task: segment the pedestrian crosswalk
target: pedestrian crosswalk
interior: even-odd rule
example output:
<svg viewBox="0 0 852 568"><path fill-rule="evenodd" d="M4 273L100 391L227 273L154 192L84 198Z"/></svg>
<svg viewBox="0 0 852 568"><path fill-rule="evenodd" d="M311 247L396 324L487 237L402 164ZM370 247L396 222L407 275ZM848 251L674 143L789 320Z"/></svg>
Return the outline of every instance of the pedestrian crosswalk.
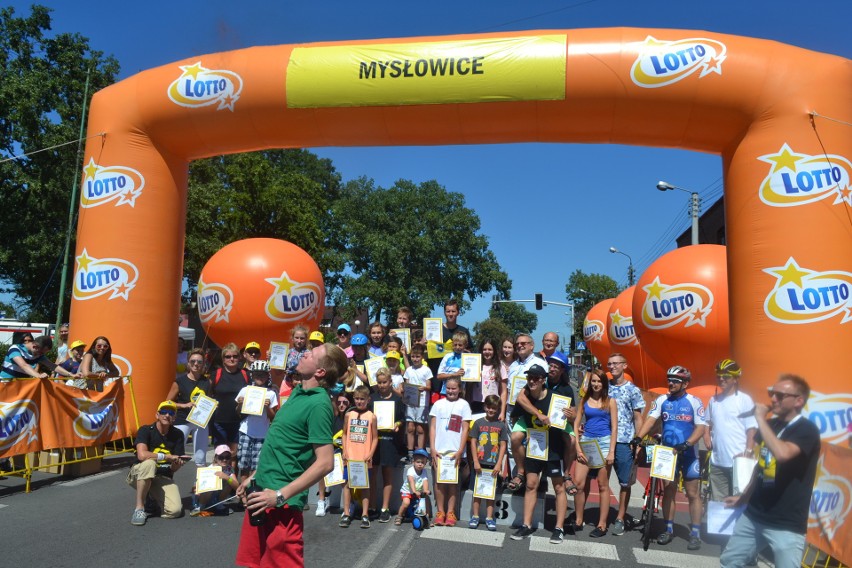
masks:
<svg viewBox="0 0 852 568"><path fill-rule="evenodd" d="M419 534L420 539L450 542L455 543L462 542L466 545L480 545L494 548L513 547L525 547L531 552L535 552L601 560L606 560L623 563L672 568L716 568L719 563L718 556L699 553L681 553L667 550L653 549L645 551L640 547L630 545L624 541L624 546L601 542L578 539L568 536L562 544L552 544L547 536L532 536L520 542L511 541L505 532L470 531L458 528L435 527Z"/></svg>

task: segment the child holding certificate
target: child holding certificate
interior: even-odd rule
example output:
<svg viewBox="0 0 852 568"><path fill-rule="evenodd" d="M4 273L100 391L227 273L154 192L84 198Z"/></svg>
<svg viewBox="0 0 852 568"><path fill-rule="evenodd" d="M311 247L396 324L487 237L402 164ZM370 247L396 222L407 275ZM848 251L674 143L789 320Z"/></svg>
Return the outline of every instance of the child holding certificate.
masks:
<svg viewBox="0 0 852 568"><path fill-rule="evenodd" d="M391 371L387 368L381 368L376 373L376 392L371 395L371 408L376 416L378 433L378 452L377 465L381 467L382 479L382 502L379 518L379 523L385 523L391 520L389 506L392 489L393 471L400 461L399 449L401 437L401 428L405 418L405 407L400 396L393 390L391 380ZM373 502L376 502L375 495L377 467L371 470L371 478L370 491Z"/></svg>
<svg viewBox="0 0 852 568"><path fill-rule="evenodd" d="M407 367L404 375L405 383L409 388L412 386L418 388L418 406L406 406L408 462L412 461L414 450L425 448L425 442L426 426L428 422L428 403L431 380L433 376L428 366L423 364L426 348L423 344L414 344L411 349L410 356L411 366Z"/></svg>
<svg viewBox="0 0 852 568"><path fill-rule="evenodd" d="M258 390L250 391L251 386L244 387L240 390L235 399L243 415L239 428L238 457L238 465L242 482L251 476L257 468L261 450L271 421L274 417L278 404L278 398L273 388L269 388L270 371L267 360L257 360L251 364L249 372L255 388L260 388L265 391L262 405L264 411L259 415L245 413L248 405L246 399Z"/></svg>
<svg viewBox="0 0 852 568"><path fill-rule="evenodd" d="M575 421L575 431L582 433L577 445L577 463L575 467L575 483L580 489L575 495L575 504L576 518L574 528L575 532L582 531L585 502L591 485L590 469L597 480L600 503L610 503L609 477L614 459L617 430L617 400L608 396L609 382L599 371L593 371L589 377L589 387L584 394ZM599 538L607 534L609 507L602 506L597 527L590 533L591 537Z"/></svg>
<svg viewBox="0 0 852 568"><path fill-rule="evenodd" d="M216 503L227 499L239 485L237 478L231 466L232 455L229 446L223 444L216 447L214 452L215 456L213 466L219 466L222 471L216 471L214 475L222 480L222 488L218 491L209 491L193 494L193 508L190 515L204 517L227 514L227 506L223 503L210 510L206 509L207 504L212 501Z"/></svg>
<svg viewBox="0 0 852 568"><path fill-rule="evenodd" d="M455 512L458 493L458 471L463 464L462 460L465 455L465 449L468 439L469 424L471 413L468 402L461 398L461 385L459 377L452 377L445 380L446 397L435 402L430 412L430 433L432 460L435 471L436 514L434 524L438 526L455 526L458 519ZM447 460L455 465L456 481L441 481L440 472L446 464L440 463Z"/></svg>
<svg viewBox="0 0 852 568"><path fill-rule="evenodd" d="M508 427L505 421L498 421L498 416L502 406L500 397L493 394L487 396L484 401L485 417L477 419L470 430L470 440L471 458L475 475L472 479L475 488L476 478L483 475L483 470L488 470L484 474L494 477L494 486L496 490L496 479L502 468L507 448L509 437ZM486 507L485 525L489 531L496 531L497 526L494 516L494 498L485 499ZM476 529L480 523L480 509L482 498L474 497L469 528Z"/></svg>
<svg viewBox="0 0 852 568"><path fill-rule="evenodd" d="M369 469L376 450L378 441L376 416L368 407L370 399L370 392L368 387L361 385L356 387L353 396L355 407L346 413L344 419L343 450L344 463L355 462L364 462ZM343 495L343 513L339 522L339 526L345 528L351 526L351 516L350 505L356 489L351 488L353 479L348 479ZM362 519L361 528L370 528L370 522L368 514L369 508L369 491L361 490Z"/></svg>
<svg viewBox="0 0 852 568"><path fill-rule="evenodd" d="M390 374L392 390L402 397L403 395L403 386L404 382L403 373L401 366L401 354L395 350L389 350L385 357L386 364ZM395 337L392 341L398 341Z"/></svg>

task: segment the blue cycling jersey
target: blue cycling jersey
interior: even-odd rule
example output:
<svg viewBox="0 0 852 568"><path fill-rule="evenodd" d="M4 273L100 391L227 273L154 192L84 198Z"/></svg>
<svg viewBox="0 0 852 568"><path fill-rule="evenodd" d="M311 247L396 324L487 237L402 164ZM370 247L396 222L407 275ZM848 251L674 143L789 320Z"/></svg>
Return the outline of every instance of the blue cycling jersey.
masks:
<svg viewBox="0 0 852 568"><path fill-rule="evenodd" d="M686 441L692 434L697 425L706 425L704 406L700 399L687 393L676 398L672 398L668 395L662 395L655 400L649 413L649 417L662 420L662 443L667 446L673 447Z"/></svg>

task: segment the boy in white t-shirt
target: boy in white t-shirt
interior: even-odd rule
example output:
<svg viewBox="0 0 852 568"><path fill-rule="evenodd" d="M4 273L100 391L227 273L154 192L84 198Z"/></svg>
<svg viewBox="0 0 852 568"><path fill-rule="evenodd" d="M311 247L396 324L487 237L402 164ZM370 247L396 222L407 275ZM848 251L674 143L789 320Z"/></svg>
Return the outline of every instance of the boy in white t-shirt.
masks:
<svg viewBox="0 0 852 568"><path fill-rule="evenodd" d="M269 382L270 374L267 360L257 360L252 363L249 371L255 387L265 388L264 412L260 415L245 414L239 428L238 463L241 480L244 481L253 474L257 467L263 443L271 421L274 417L278 404L278 399L274 390L269 388ZM235 398L240 412L242 412L242 404L250 387L246 386L242 388Z"/></svg>
<svg viewBox="0 0 852 568"><path fill-rule="evenodd" d="M419 449L414 452L412 459L412 465L407 468L401 489L400 490L402 502L396 518L395 517L394 525L400 525L404 519L406 511L411 504L412 500L416 498L426 499L427 516L431 514L428 496L430 495L429 484L426 471L426 467L428 460L428 453L423 449Z"/></svg>
<svg viewBox="0 0 852 568"><path fill-rule="evenodd" d="M439 458L450 459L455 461L459 470L463 469L463 462L470 424L471 412L468 402L461 397L461 382L456 376L445 380L446 398L435 401L430 412L430 435L433 466L435 470L436 515L434 525L439 526L455 526L458 519L455 512L458 493L458 483L438 483ZM464 477L460 471L459 477Z"/></svg>
<svg viewBox="0 0 852 568"><path fill-rule="evenodd" d="M431 370L423 361L426 349L423 345L414 344L409 355L411 364L405 371L404 378L406 384L417 387L419 391L417 406L406 406L408 462L411 463L415 449L425 449L425 442L426 428L429 420L428 413L429 392L431 388L431 380L433 376Z"/></svg>

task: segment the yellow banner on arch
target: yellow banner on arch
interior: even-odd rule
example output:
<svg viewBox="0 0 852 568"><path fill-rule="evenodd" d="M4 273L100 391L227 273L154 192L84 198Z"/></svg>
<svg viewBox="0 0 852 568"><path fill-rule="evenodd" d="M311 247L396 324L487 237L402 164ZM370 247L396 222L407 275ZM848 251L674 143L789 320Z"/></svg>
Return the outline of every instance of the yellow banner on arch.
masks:
<svg viewBox="0 0 852 568"><path fill-rule="evenodd" d="M304 108L434 104L549 100L564 100L566 88L566 34L545 35L475 40L309 47L298 47L293 50L287 69L287 108Z"/></svg>

